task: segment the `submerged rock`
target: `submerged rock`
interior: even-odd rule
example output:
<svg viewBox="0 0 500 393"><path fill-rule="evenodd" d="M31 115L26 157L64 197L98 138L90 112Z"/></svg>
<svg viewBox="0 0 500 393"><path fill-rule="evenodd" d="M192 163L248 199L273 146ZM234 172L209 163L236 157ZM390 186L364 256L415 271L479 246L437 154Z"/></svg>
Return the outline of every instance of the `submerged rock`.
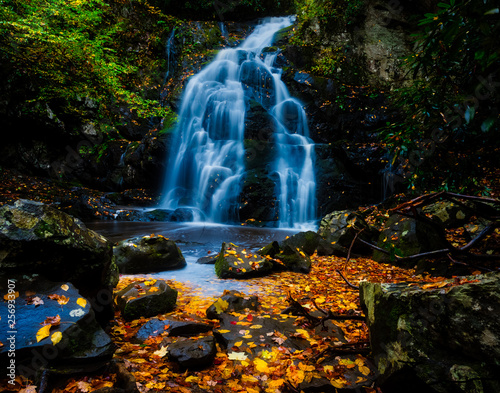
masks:
<svg viewBox="0 0 500 393"><path fill-rule="evenodd" d="M149 235L151 236L137 237L119 242L113 249L114 259L121 273L125 273L129 274L154 272L178 269L185 267L186 263L181 251L174 241L168 239L161 235Z"/></svg>
<svg viewBox="0 0 500 393"><path fill-rule="evenodd" d="M177 299L177 290L173 289L163 280L153 280L144 282L136 282L132 283L122 290L116 293L116 303L121 312L124 319L129 320L137 319L142 316L147 318L172 311L175 308Z"/></svg>
<svg viewBox="0 0 500 393"><path fill-rule="evenodd" d="M410 286L406 283L396 284L386 284L361 282L360 287L361 303L367 316L372 352L379 372L382 386L397 386L399 391L417 391L413 383L418 380L422 385L418 391L456 392L493 392L500 391L500 381L498 375L500 360L500 322L498 318L500 311L500 273L492 273L481 276L462 277L438 283Z"/></svg>

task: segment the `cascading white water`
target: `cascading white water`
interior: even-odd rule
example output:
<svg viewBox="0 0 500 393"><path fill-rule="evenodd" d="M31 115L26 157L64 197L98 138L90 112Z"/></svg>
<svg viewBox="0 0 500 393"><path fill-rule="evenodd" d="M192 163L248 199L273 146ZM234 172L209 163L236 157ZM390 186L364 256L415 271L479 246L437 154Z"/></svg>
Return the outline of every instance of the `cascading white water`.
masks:
<svg viewBox="0 0 500 393"><path fill-rule="evenodd" d="M238 201L241 191L241 181L245 171L243 142L246 103L250 98L259 102L274 117L276 126L274 141L277 147L277 155L273 168L279 179L276 189L281 227L292 227L315 219L315 207L314 144L309 138L306 116L300 103L291 97L281 78L281 70L274 67L276 53L262 54L263 49L271 45L276 32L292 23L292 18L282 18L272 18L257 27L253 33L237 48L222 50L211 64L190 79L183 95L177 128L172 146L162 207L169 209L187 207L199 213L198 218L216 222L236 221L238 217Z"/></svg>

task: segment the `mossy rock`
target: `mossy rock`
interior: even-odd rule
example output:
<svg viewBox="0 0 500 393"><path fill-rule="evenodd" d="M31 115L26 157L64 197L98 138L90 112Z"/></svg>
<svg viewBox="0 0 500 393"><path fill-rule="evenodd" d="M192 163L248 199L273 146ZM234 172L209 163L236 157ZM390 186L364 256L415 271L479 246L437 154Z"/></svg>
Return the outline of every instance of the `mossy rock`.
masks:
<svg viewBox="0 0 500 393"><path fill-rule="evenodd" d="M266 275L270 273L273 268L273 264L270 258L263 257L257 254L252 253L243 248L231 243L230 244L222 243L221 251L220 252L215 263L215 272L219 278L233 278L242 279Z"/></svg>
<svg viewBox="0 0 500 393"><path fill-rule="evenodd" d="M153 280L144 282L136 282L132 283L122 290L117 293L115 297L117 305L121 312L124 319L131 320L143 317L147 318L170 312L175 308L178 294L177 290L173 289L163 280Z"/></svg>

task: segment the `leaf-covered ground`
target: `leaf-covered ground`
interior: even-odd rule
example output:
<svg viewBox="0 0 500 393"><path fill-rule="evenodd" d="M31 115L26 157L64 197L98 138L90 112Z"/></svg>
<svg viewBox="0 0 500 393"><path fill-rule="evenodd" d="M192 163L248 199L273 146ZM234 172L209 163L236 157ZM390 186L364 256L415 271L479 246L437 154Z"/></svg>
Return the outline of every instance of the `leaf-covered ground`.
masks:
<svg viewBox="0 0 500 393"><path fill-rule="evenodd" d="M329 380L334 387L340 388L355 383L365 385L364 392L380 391L370 386L374 372L370 359L359 354L339 355L330 349L341 344L335 337L321 335L308 328L305 319L281 315L290 304L286 299L290 296L312 311L317 309L313 302L320 308L342 314L358 315L362 314L357 290L348 286L335 269L340 269L351 283L356 284L361 280L369 280L374 282L427 281L439 282L440 278L415 276L413 271L378 263L366 258L351 259L347 266L344 258L313 256L313 267L310 274L283 272L262 278L248 280L262 304L259 311L248 311L233 314L241 328L242 339L231 348L217 347L217 354L213 365L205 370L198 371L182 370L174 363L167 360L168 343L179 339L169 337L166 332L155 338L148 339L144 344L135 344L131 338L147 320L143 318L129 322L124 321L118 313L112 324L111 335L117 347L115 357L124 361L127 369L135 376L140 392L158 391L183 392L202 391L225 392L299 392L304 385L316 379ZM173 281L168 283L179 291L177 308L164 317L210 322L217 329L218 320L206 320L205 310L217 299L205 296L200 288L194 289ZM306 349L291 351L287 345L288 337L277 331L267 333L276 345L262 344L264 340L259 334L259 320L272 317L295 318L296 333L292 335L309 341ZM69 392L73 393L86 392L113 385L116 375L102 374L64 380L55 393ZM349 320L335 323L343 330L348 344L368 341L368 332L364 321ZM118 290L129 284L133 278L123 277L118 286Z"/></svg>

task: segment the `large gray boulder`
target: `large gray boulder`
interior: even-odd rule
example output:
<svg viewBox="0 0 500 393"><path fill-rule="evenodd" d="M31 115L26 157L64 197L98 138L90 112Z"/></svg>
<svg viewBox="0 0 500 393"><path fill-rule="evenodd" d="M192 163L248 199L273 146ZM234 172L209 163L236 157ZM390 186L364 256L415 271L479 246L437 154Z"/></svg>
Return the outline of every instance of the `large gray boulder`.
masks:
<svg viewBox="0 0 500 393"><path fill-rule="evenodd" d="M130 274L155 272L178 269L182 268L186 266L186 261L181 251L174 241L168 239L161 235L149 235L151 236L138 237L120 241L113 249L114 260L121 273L125 273Z"/></svg>
<svg viewBox="0 0 500 393"><path fill-rule="evenodd" d="M500 273L492 273L481 276L463 277L438 283L410 286L406 283L396 284L386 284L361 282L360 287L361 303L365 311L370 332L371 348L380 376L380 382L388 386L398 386L398 391L416 391L412 385L416 380L423 384L419 391L487 393L500 391L499 365L500 357Z"/></svg>
<svg viewBox="0 0 500 393"><path fill-rule="evenodd" d="M67 372L91 372L101 367L112 358L114 347L110 338L103 330L97 321L89 300L85 299L71 283L54 282L38 278L33 280L11 279L0 282L0 292L7 295L7 300L0 302L0 317L5 327L0 333L0 363L4 365L9 364L14 352L16 373L35 379L42 368L49 369L54 366ZM51 325L48 335L37 335L44 323Z"/></svg>
<svg viewBox="0 0 500 393"><path fill-rule="evenodd" d="M109 311L112 307L111 286L117 283L118 273L112 263L112 245L106 238L89 229L78 219L41 203L27 200L18 200L13 204L0 207L0 274L7 278L16 275L39 275L53 281L71 282L86 297L90 299L96 312L111 315Z"/></svg>

